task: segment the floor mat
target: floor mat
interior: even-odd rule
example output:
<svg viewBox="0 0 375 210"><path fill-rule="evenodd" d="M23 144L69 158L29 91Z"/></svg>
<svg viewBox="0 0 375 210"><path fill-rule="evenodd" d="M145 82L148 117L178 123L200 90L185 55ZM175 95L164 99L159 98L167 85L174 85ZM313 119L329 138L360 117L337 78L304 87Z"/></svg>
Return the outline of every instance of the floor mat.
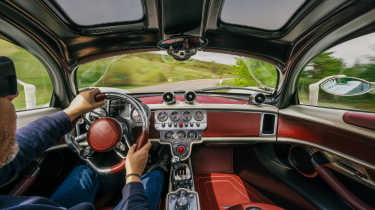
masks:
<svg viewBox="0 0 375 210"><path fill-rule="evenodd" d="M256 202L257 203L265 203L272 204L272 202L267 198L248 184L242 181L237 175L233 174L215 173L207 175L202 175L195 177L195 181L196 189L199 194L200 204L202 210L223 210L229 207L234 206L238 204L243 204Z"/></svg>

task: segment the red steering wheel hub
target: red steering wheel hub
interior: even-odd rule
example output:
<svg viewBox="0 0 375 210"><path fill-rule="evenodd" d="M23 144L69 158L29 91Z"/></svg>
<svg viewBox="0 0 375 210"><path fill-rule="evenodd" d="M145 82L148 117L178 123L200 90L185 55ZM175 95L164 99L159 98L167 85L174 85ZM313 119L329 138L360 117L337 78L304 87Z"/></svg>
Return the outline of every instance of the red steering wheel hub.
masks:
<svg viewBox="0 0 375 210"><path fill-rule="evenodd" d="M95 120L90 126L87 137L89 145L96 151L98 152L102 152L107 151L111 149L121 140L122 136L122 129L120 125L115 119L107 117L106 117Z"/></svg>

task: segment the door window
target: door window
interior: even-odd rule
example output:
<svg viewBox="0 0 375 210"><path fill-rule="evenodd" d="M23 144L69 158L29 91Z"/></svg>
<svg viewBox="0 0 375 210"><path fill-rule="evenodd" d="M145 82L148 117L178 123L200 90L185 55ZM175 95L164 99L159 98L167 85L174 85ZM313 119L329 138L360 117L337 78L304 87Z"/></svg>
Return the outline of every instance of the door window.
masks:
<svg viewBox="0 0 375 210"><path fill-rule="evenodd" d="M12 101L17 111L22 110L26 110L44 107L48 107L50 102L53 90L53 87L49 76L44 65L36 58L24 49L17 46L6 41L0 39L0 56L6 56L13 60L15 66L18 83L17 81L19 96Z"/></svg>
<svg viewBox="0 0 375 210"><path fill-rule="evenodd" d="M311 62L306 65L299 76L298 83L298 95L301 104L353 110L368 111L375 111L375 32L340 44L316 56Z"/></svg>

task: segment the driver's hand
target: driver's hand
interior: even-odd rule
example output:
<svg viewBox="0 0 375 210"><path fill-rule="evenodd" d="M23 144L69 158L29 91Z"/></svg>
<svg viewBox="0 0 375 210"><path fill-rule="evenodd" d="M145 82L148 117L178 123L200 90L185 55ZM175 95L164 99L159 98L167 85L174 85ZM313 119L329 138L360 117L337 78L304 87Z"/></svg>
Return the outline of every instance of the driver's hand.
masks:
<svg viewBox="0 0 375 210"><path fill-rule="evenodd" d="M137 151L135 151L136 145L131 146L128 152L126 162L126 175L132 174L136 174L140 176L142 175L148 159L148 154L151 147L151 143L148 141L142 148ZM139 182L141 181L139 177L135 176L128 176L126 180L126 183L135 182Z"/></svg>
<svg viewBox="0 0 375 210"><path fill-rule="evenodd" d="M100 89L94 88L96 89L92 89L84 91L77 95L73 100L69 106L64 111L69 117L71 121L73 121L79 117L80 115L88 112L103 105L104 105L105 101L106 100L98 101L95 100L95 96L100 93Z"/></svg>

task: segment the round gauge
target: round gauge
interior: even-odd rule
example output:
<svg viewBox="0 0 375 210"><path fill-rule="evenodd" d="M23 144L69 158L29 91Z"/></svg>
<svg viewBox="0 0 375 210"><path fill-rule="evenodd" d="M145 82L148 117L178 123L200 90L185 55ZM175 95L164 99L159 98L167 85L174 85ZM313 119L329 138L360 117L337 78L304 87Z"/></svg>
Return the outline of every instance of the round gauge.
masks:
<svg viewBox="0 0 375 210"><path fill-rule="evenodd" d="M157 117L157 119L161 122L163 122L167 120L168 118L168 116L166 112L160 112Z"/></svg>
<svg viewBox="0 0 375 210"><path fill-rule="evenodd" d="M203 112L199 111L197 111L194 116L194 119L197 121L202 121L204 118L204 116Z"/></svg>
<svg viewBox="0 0 375 210"><path fill-rule="evenodd" d="M177 134L177 139L184 139L186 136L185 132L183 131L178 131Z"/></svg>
<svg viewBox="0 0 375 210"><path fill-rule="evenodd" d="M180 117L178 112L176 111L175 111L171 113L170 116L171 120L174 122L178 121Z"/></svg>
<svg viewBox="0 0 375 210"><path fill-rule="evenodd" d="M182 117L183 121L187 122L191 120L192 119L192 115L191 112L187 111L185 111L184 113L183 111Z"/></svg>
<svg viewBox="0 0 375 210"><path fill-rule="evenodd" d="M168 141L169 140L173 139L173 132L172 131L168 131L165 135L165 137Z"/></svg>
<svg viewBox="0 0 375 210"><path fill-rule="evenodd" d="M187 135L188 138L191 139L195 139L196 137L196 133L193 131L189 131Z"/></svg>
<svg viewBox="0 0 375 210"><path fill-rule="evenodd" d="M142 123L142 119L137 110L135 109L133 109L131 113L131 116L132 120L133 120L138 123Z"/></svg>

